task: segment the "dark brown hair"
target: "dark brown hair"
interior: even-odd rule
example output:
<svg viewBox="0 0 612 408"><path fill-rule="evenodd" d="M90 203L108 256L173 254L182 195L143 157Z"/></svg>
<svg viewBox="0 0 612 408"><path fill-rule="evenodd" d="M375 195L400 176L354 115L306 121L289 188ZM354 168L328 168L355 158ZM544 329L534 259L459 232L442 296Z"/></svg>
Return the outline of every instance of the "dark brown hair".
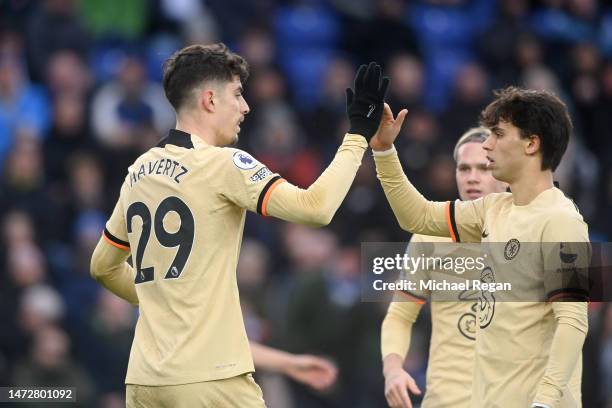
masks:
<svg viewBox="0 0 612 408"><path fill-rule="evenodd" d="M495 92L496 99L492 102L481 112L480 119L481 125L490 129L498 125L502 121L510 123L518 128L522 139L535 135L539 136L541 142L542 164L542 170L549 169L553 171L557 168L567 147L572 129L572 123L565 104L554 94L547 91L529 90L511 86Z"/></svg>
<svg viewBox="0 0 612 408"><path fill-rule="evenodd" d="M195 87L205 81L232 81L235 75L240 78L241 83L245 83L249 74L249 68L247 63L241 56L230 51L225 44L221 43L207 45L194 45L188 46L176 52L166 60L163 66L163 85L166 97L177 112L183 105Z"/></svg>

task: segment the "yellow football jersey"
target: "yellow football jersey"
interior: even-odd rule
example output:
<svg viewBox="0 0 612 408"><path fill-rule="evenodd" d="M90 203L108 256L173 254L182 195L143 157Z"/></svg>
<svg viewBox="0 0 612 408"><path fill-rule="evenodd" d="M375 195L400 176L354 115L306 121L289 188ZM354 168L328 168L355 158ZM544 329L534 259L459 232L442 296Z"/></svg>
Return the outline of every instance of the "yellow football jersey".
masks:
<svg viewBox="0 0 612 408"><path fill-rule="evenodd" d="M424 301L431 299L431 315L432 329L426 378L426 388L422 408L448 407L470 408L474 351L476 332L476 308L478 299L473 291L458 292L456 301L436 301L436 293L421 289L417 285L417 290L403 292L410 297ZM409 256L414 257L421 256L421 243L433 243L431 251L427 251L426 256L448 256L451 245L446 245L452 243L451 238L414 235L409 246ZM454 277L452 273L437 273L421 268L413 272L409 279L415 282L435 279L436 275L449 281ZM399 301L395 307L401 307L410 303ZM464 280L458 274L456 281ZM443 297L448 300L448 294ZM403 335L401 332L394 335Z"/></svg>
<svg viewBox="0 0 612 408"><path fill-rule="evenodd" d="M128 171L117 206L107 224L105 237L131 250L136 272L135 282L140 306L140 310L125 383L144 385L173 385L227 378L254 370L240 307L235 270L239 254L245 218L245 209L262 212L271 189L281 179L248 154L237 149L210 146L197 137L173 129L167 138L138 158Z"/></svg>
<svg viewBox="0 0 612 408"><path fill-rule="evenodd" d="M538 299L554 300L561 299L586 300L587 294L584 287L569 285L565 277L574 275L573 270L585 268L589 263L588 228L572 201L556 188L545 190L527 205L515 206L511 193L491 194L475 201L435 202L427 201L406 178L394 149L374 155L377 173L389 202L402 228L421 234L451 237L456 242L484 242L491 247L494 259L489 270L485 268L480 280L495 281L497 272L514 274L512 281L519 284L512 295L520 295L519 289ZM496 302L496 295L481 290L477 310L478 327L474 363L472 407L526 407L536 400L557 407L580 407L581 346L588 327L587 302Z"/></svg>
<svg viewBox="0 0 612 408"><path fill-rule="evenodd" d="M473 204L456 202L451 215L451 225L456 225L455 236L461 240L479 240L492 243L489 254L495 258L489 261L491 279L495 279L496 274L512 274L513 290L533 296L540 292L549 300L553 300L565 291L578 289L563 287L563 280L557 279L556 270L568 259L562 259L564 253L570 253L576 256L571 263L586 266L590 257L588 242L588 229L573 203L558 188L551 188L541 193L528 205L514 206L511 193L492 194ZM474 370L474 392L472 398L472 407L526 407L533 402L538 382L544 375L549 359L553 336L557 324L553 310L553 304L549 302L517 302L495 301L495 295L483 292L478 309L479 329ZM570 408L581 407L581 361L579 358L558 407ZM586 327L586 303L574 303L577 317ZM481 232L471 226L482 224Z"/></svg>

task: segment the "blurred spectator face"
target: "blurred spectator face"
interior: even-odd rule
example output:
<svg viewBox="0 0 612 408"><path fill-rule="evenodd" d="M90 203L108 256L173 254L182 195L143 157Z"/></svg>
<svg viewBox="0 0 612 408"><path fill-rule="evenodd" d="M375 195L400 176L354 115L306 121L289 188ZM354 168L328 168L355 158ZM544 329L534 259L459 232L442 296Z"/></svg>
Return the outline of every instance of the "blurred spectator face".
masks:
<svg viewBox="0 0 612 408"><path fill-rule="evenodd" d="M505 191L505 183L498 181L492 176L491 171L487 166L488 162L486 156L486 152L482 147L482 143L476 142L470 142L462 145L457 152L456 177L457 186L461 200L473 200L492 193Z"/></svg>
<svg viewBox="0 0 612 408"><path fill-rule="evenodd" d="M329 65L324 81L324 93L325 97L330 99L335 102L340 101L344 102L346 88L352 86L352 82L354 75L353 67L346 59L334 59Z"/></svg>
<svg viewBox="0 0 612 408"><path fill-rule="evenodd" d="M573 80L572 87L572 94L578 103L583 104L591 104L596 102L599 95L599 88L595 78L589 75L580 75Z"/></svg>
<svg viewBox="0 0 612 408"><path fill-rule="evenodd" d="M16 56L8 54L0 54L0 99L10 99L15 96L16 92L23 80L23 74L21 64Z"/></svg>
<svg viewBox="0 0 612 408"><path fill-rule="evenodd" d="M9 250L8 255L8 272L12 280L17 287L22 288L29 287L44 280L46 272L43 254L33 243L24 243L19 245L12 245Z"/></svg>
<svg viewBox="0 0 612 408"><path fill-rule="evenodd" d="M502 7L505 14L512 17L520 17L526 14L528 10L527 0L503 0Z"/></svg>
<svg viewBox="0 0 612 408"><path fill-rule="evenodd" d="M93 157L85 155L77 155L71 159L70 177L73 194L75 195L77 205L82 208L97 208L102 203L103 181L103 177L98 163Z"/></svg>
<svg viewBox="0 0 612 408"><path fill-rule="evenodd" d="M559 81L552 71L542 66L533 66L526 70L523 75L523 83L526 88L537 90L546 90L554 93L558 95L562 94Z"/></svg>
<svg viewBox="0 0 612 408"><path fill-rule="evenodd" d="M128 99L134 98L138 98L147 80L145 69L142 62L138 58L132 57L126 57L122 64L118 74L119 81L127 95Z"/></svg>
<svg viewBox="0 0 612 408"><path fill-rule="evenodd" d="M49 64L47 70L47 84L53 93L67 93L81 95L85 93L91 85L91 78L87 67L77 55L76 53L69 51L61 51L52 55L49 60Z"/></svg>
<svg viewBox="0 0 612 408"><path fill-rule="evenodd" d="M59 135L66 137L80 137L85 125L84 121L85 119L85 107L82 99L73 94L62 94L55 99L53 107L53 121Z"/></svg>
<svg viewBox="0 0 612 408"><path fill-rule="evenodd" d="M428 173L429 182L433 192L434 192L441 197L449 197L456 191L455 178L455 164L450 156L443 154L438 154L432 158L432 161Z"/></svg>
<svg viewBox="0 0 612 408"><path fill-rule="evenodd" d="M575 47L572 54L576 71L583 73L596 73L600 65L600 59L599 50L593 44L583 43L585 44L580 44Z"/></svg>
<svg viewBox="0 0 612 408"><path fill-rule="evenodd" d="M52 14L57 15L70 15L74 13L76 8L75 7L75 0L46 0L46 7L48 11Z"/></svg>
<svg viewBox="0 0 612 408"><path fill-rule="evenodd" d="M407 138L418 143L431 144L437 139L437 127L434 119L432 115L424 111L418 111L420 112L409 113L410 118L409 119L404 127L404 133Z"/></svg>
<svg viewBox="0 0 612 408"><path fill-rule="evenodd" d="M256 28L247 31L240 40L240 54L248 61L250 66L254 69L271 65L274 59L275 51L275 45L269 33L263 29Z"/></svg>
<svg viewBox="0 0 612 408"><path fill-rule="evenodd" d="M377 6L378 14L386 18L396 20L401 20L404 14L405 3L401 0L377 0Z"/></svg>
<svg viewBox="0 0 612 408"><path fill-rule="evenodd" d="M129 303L106 290L101 290L98 300L96 312L97 316L103 324L106 330L111 333L131 329L133 325L134 315L134 309Z"/></svg>
<svg viewBox="0 0 612 408"><path fill-rule="evenodd" d="M476 64L468 64L460 69L455 82L455 88L456 96L459 101L476 103L482 101L486 94L487 90L487 79L486 74L480 66Z"/></svg>
<svg viewBox="0 0 612 408"><path fill-rule="evenodd" d="M390 75L393 79L393 86L389 88L391 93L401 100L413 100L418 99L422 95L424 83L424 73L422 64L416 57L406 54L396 55L391 61L389 70Z"/></svg>
<svg viewBox="0 0 612 408"><path fill-rule="evenodd" d="M283 78L279 73L272 69L265 68L258 72L250 82L251 86L249 95L258 103L265 103L275 101L283 98L286 86Z"/></svg>
<svg viewBox="0 0 612 408"><path fill-rule="evenodd" d="M319 268L335 255L337 251L336 237L330 231L321 229L312 229L296 224L285 224L283 231L285 244L288 250L288 254L296 266L301 269L312 270Z"/></svg>
<svg viewBox="0 0 612 408"><path fill-rule="evenodd" d="M42 180L43 172L43 161L39 142L36 139L27 137L20 137L9 155L6 165L6 176L10 183L17 188L24 189L29 189L38 186Z"/></svg>
<svg viewBox="0 0 612 408"><path fill-rule="evenodd" d="M260 287L263 283L268 273L269 263L269 253L267 248L256 240L247 240L243 242L237 267L237 275L238 283L241 288L253 288Z"/></svg>
<svg viewBox="0 0 612 408"><path fill-rule="evenodd" d="M525 35L520 38L517 43L515 52L516 54L516 59L520 67L525 68L532 66L541 64L542 60L542 49L540 44L537 39L531 36Z"/></svg>
<svg viewBox="0 0 612 408"><path fill-rule="evenodd" d="M575 15L581 18L585 19L589 19L595 17L597 13L597 0L567 0L568 5L571 12Z"/></svg>
<svg viewBox="0 0 612 408"><path fill-rule="evenodd" d="M34 239L34 229L32 220L27 213L19 211L12 211L5 215L3 226L3 237L8 246L17 246L28 243L32 243Z"/></svg>
<svg viewBox="0 0 612 408"><path fill-rule="evenodd" d="M20 325L27 333L33 333L51 324L57 323L63 318L65 309L64 304L59 294L51 287L43 284L39 284L26 289L23 293L21 299L19 313L19 319Z"/></svg>
<svg viewBox="0 0 612 408"><path fill-rule="evenodd" d="M46 326L36 332L32 352L32 358L40 366L46 369L53 369L62 365L68 358L68 353L70 345L69 337L62 331L58 328L53 326Z"/></svg>

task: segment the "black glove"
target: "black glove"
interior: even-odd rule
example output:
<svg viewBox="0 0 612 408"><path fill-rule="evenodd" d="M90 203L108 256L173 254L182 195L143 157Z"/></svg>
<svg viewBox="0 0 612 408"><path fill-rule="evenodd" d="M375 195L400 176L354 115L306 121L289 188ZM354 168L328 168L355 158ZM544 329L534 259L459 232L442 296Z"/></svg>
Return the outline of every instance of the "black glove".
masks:
<svg viewBox="0 0 612 408"><path fill-rule="evenodd" d="M384 99L389 83L389 77L383 77L381 81L381 68L376 62L372 62L367 66L362 64L359 68L355 78L354 84L355 92L350 88L346 88L347 102L347 112L350 123L349 133L362 135L369 140L377 131L381 120L384 104Z"/></svg>

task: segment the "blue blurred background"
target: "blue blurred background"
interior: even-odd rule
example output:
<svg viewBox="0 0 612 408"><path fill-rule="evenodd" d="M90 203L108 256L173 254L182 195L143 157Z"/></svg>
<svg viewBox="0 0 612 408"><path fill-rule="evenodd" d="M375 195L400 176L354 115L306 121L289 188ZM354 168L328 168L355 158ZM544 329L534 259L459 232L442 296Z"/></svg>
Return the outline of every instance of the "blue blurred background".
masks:
<svg viewBox="0 0 612 408"><path fill-rule="evenodd" d="M409 177L429 199L443 200L457 198L451 147L463 131L476 124L479 111L492 99L492 90L510 84L554 91L568 104L575 126L572 142L556 175L562 189L576 201L589 224L592 240L607 241L612 233L612 3L590 0L328 0L277 1L269 0L0 0L0 333L0 385L77 385L81 407L123 407L124 377L137 311L101 288L89 276L89 257L116 199L128 165L174 126L174 117L160 86L162 61L185 44L223 41L249 61L252 72L245 95L252 109L242 129L240 145L293 183L306 188L330 161L346 129L344 89L350 85L357 65L377 59L392 78L388 101L395 112L406 106L411 111L396 145ZM247 328L250 338L297 353L312 352L334 359L340 369L339 381L331 391L318 395L277 375L263 372L257 374L270 407L385 407L379 350L379 331L386 304L360 302L359 271L360 241L408 241L409 235L399 229L376 179L371 157L367 153L354 185L329 228L315 230L248 215L238 273ZM612 310L607 303L590 305L590 332L584 348L584 407L612 407ZM429 319L427 310L417 322L407 366L423 389L428 349Z"/></svg>

